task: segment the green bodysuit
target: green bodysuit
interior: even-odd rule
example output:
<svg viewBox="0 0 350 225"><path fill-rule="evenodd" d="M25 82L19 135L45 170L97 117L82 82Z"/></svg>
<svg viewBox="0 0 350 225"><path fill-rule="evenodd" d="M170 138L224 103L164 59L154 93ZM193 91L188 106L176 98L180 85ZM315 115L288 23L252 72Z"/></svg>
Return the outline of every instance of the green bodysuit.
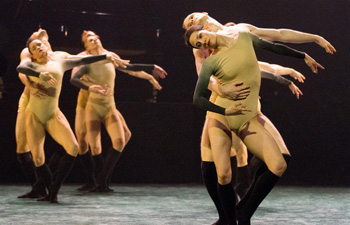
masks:
<svg viewBox="0 0 350 225"><path fill-rule="evenodd" d="M209 81L211 75L214 74L224 84L229 84L238 81L243 81L244 85L249 85L251 91L248 97L242 101L251 112L247 112L243 115L226 116L231 130L239 133L244 124L260 112L259 101L259 95L261 79L261 74L253 46L269 50L278 54L293 56L300 58L304 58L304 54L295 50L289 48L283 45L267 42L248 32L240 32L236 42L229 48L214 55L208 57L204 62L201 69L194 94L194 104L199 107L203 108L207 110L225 115L225 108L229 107L234 101L219 96L216 98L214 104L204 97Z"/></svg>

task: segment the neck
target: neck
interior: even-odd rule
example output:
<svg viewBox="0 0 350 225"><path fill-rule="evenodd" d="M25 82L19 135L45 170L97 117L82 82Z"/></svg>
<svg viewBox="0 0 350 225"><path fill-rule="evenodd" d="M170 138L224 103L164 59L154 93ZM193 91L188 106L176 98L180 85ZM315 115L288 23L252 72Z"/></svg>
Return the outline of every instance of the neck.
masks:
<svg viewBox="0 0 350 225"><path fill-rule="evenodd" d="M89 50L87 50L89 54L94 55L100 55L106 50L101 46L97 46L96 48Z"/></svg>
<svg viewBox="0 0 350 225"><path fill-rule="evenodd" d="M220 23L214 19L210 17L209 17L207 21L207 24L204 26L208 26L209 30L215 32L220 31L218 30L223 30L224 28L224 26Z"/></svg>
<svg viewBox="0 0 350 225"><path fill-rule="evenodd" d="M35 62L39 64L46 64L49 60L48 56L47 55L40 58L34 59L32 59L34 63Z"/></svg>
<svg viewBox="0 0 350 225"><path fill-rule="evenodd" d="M226 35L222 34L218 34L216 35L216 39L217 47L215 48L219 49L227 47L230 47L232 43L233 40L234 39Z"/></svg>

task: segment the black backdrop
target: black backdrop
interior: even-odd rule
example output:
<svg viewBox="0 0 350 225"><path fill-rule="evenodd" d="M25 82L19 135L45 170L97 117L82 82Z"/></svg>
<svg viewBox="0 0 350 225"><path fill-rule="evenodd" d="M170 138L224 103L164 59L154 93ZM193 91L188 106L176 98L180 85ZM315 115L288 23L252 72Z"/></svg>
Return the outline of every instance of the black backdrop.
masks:
<svg viewBox="0 0 350 225"><path fill-rule="evenodd" d="M133 134L132 138L114 175L113 180L119 183L182 183L201 182L200 173L200 155L199 148L201 128L204 120L204 112L192 107L191 101L196 78L193 56L191 50L183 44L182 22L186 15L194 11L205 11L221 22L245 22L261 27L288 28L321 35L333 44L337 49L337 53L333 55L326 54L324 50L314 43L289 45L307 52L327 69L317 74L312 74L302 61L274 55L269 53L256 52L260 60L292 67L303 73L307 78L305 84L297 84L305 94L298 101L287 89L269 81L263 81L261 91L262 111L271 119L282 135L293 157L287 172L280 184L350 186L349 119L349 91L348 58L346 54L350 51L349 38L349 1L341 0L304 1L268 0L221 0L217 1L169 0L84 0L60 0L5 1L0 2L0 54L6 57L8 65L6 72L1 71L5 84L4 97L0 101L0 183L24 182L24 178L16 161L14 129L18 100L23 88L14 69L19 62L19 54L30 34L40 26L48 31L53 50L63 50L73 54L83 50L80 40L80 35L84 29L94 31L100 35L105 48L109 49L134 62L157 63L168 71L169 77L160 82L164 89L159 93L157 104L146 103L152 91L150 86L147 82L133 78L121 73L117 73L116 90L117 106L125 118ZM65 78L59 106L73 127L76 101L78 90L69 84L69 72ZM77 163L68 179L69 182L82 181L83 171ZM45 148L48 158L58 146L47 136ZM103 131L103 148L108 148L110 141L105 131ZM159 38L155 35L159 29Z"/></svg>

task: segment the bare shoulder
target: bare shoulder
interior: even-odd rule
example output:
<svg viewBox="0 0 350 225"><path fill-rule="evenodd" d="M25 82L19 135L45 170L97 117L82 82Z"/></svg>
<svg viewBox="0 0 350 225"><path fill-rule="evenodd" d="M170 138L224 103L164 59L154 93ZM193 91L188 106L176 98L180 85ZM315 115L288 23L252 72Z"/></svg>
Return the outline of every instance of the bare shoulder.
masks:
<svg viewBox="0 0 350 225"><path fill-rule="evenodd" d="M21 63L25 61L31 61L31 55L27 47L25 48L21 51L20 56Z"/></svg>
<svg viewBox="0 0 350 225"><path fill-rule="evenodd" d="M249 31L252 31L258 28L258 27L255 26L247 23L240 23L235 26L242 28L243 29L246 28L244 29L249 29Z"/></svg>

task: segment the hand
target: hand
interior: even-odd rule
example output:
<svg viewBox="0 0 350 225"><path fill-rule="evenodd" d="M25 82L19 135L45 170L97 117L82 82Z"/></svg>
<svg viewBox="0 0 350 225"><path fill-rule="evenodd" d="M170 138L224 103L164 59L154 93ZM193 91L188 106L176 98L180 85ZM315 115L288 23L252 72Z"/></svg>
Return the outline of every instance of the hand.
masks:
<svg viewBox="0 0 350 225"><path fill-rule="evenodd" d="M243 82L241 81L236 81L236 82L229 84L223 84L219 85L219 91L220 91L219 95L222 97L227 98L233 100L243 100L247 98L250 93L250 86L248 85L243 85Z"/></svg>
<svg viewBox="0 0 350 225"><path fill-rule="evenodd" d="M323 48L324 48L326 52L330 54L334 54L336 51L336 49L326 40L322 37L319 37L316 42L319 45Z"/></svg>
<svg viewBox="0 0 350 225"><path fill-rule="evenodd" d="M162 79L166 78L167 74L168 75L166 71L161 67L155 64L154 67L153 72L152 70L152 75L157 79L161 78Z"/></svg>
<svg viewBox="0 0 350 225"><path fill-rule="evenodd" d="M149 78L149 81L153 86L155 89L160 90L162 89L162 87L154 77L153 76L150 80Z"/></svg>
<svg viewBox="0 0 350 225"><path fill-rule="evenodd" d="M107 54L106 57L107 60L114 64L115 68L116 67L126 68L127 67L126 65L131 61L129 60L125 60L121 59L115 55L109 54Z"/></svg>
<svg viewBox="0 0 350 225"><path fill-rule="evenodd" d="M297 79L300 83L304 83L305 78L306 79L304 75L297 71L293 69L292 70L290 74L290 76L292 76L296 81Z"/></svg>
<svg viewBox="0 0 350 225"><path fill-rule="evenodd" d="M57 81L50 73L46 72L40 72L39 77L42 80L46 82L50 85L53 85L57 83Z"/></svg>
<svg viewBox="0 0 350 225"><path fill-rule="evenodd" d="M242 103L244 102L234 102L232 105L225 109L225 115L229 116L230 115L244 115L244 112L251 112L251 110L246 109L246 106Z"/></svg>
<svg viewBox="0 0 350 225"><path fill-rule="evenodd" d="M109 88L105 87L103 87L100 85L93 85L89 86L89 92L91 92L103 95L105 96L110 95L110 91Z"/></svg>
<svg viewBox="0 0 350 225"><path fill-rule="evenodd" d="M299 96L304 94L302 92L292 81L290 85L288 85L288 86L290 90L291 90L294 95L296 95L297 99L299 99Z"/></svg>
<svg viewBox="0 0 350 225"><path fill-rule="evenodd" d="M318 67L322 69L325 69L322 65L318 63L311 57L307 54L305 52L305 56L304 60L306 64L310 67L314 74L315 72L317 75L318 71Z"/></svg>

